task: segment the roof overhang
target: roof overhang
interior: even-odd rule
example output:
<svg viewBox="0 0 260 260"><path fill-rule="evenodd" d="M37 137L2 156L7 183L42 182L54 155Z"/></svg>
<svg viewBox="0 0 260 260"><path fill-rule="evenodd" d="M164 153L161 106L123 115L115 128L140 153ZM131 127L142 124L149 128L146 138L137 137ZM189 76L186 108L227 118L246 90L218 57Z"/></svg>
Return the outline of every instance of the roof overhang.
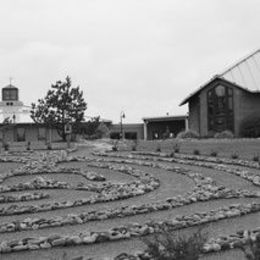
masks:
<svg viewBox="0 0 260 260"><path fill-rule="evenodd" d="M179 106L181 106L189 102L189 100L195 96L196 95L200 93L203 89L207 87L211 84L212 84L216 81L220 81L220 83L223 82L227 84L231 85L242 90L253 93L260 93L258 92L253 92L248 89L245 88L233 82L229 81L226 79L218 75L217 75L212 78L212 79L208 81L193 92L182 101Z"/></svg>
<svg viewBox="0 0 260 260"><path fill-rule="evenodd" d="M179 115L181 116L171 116L155 117L148 117L141 119L145 122L157 122L172 121L184 120L189 116L183 115Z"/></svg>

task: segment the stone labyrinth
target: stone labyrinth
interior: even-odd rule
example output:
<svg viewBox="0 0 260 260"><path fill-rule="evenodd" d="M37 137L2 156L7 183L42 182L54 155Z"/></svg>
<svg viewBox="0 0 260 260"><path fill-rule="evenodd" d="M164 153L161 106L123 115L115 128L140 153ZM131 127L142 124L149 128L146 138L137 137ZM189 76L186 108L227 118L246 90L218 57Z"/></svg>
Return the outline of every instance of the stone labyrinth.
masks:
<svg viewBox="0 0 260 260"><path fill-rule="evenodd" d="M225 255L235 250L229 250L256 239L260 234L260 184L259 163L247 161L179 154L140 152L90 152L83 156L79 153L60 151L48 152L20 152L1 155L0 162L0 259L62 259L64 252L72 259L81 256L94 259L113 258L127 259L126 255L131 254L133 259L149 259L144 250L143 238L164 229L185 234L197 227L203 227L207 232L209 237L204 246L205 257L212 260L218 251Z"/></svg>

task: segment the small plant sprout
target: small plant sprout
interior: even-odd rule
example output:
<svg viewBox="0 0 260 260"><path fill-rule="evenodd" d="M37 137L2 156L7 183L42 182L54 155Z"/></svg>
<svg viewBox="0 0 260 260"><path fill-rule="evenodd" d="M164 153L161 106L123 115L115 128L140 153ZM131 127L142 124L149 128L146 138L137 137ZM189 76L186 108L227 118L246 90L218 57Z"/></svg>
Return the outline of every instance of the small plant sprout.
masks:
<svg viewBox="0 0 260 260"><path fill-rule="evenodd" d="M219 156L218 155L218 152L216 151L211 151L210 156L215 157Z"/></svg>
<svg viewBox="0 0 260 260"><path fill-rule="evenodd" d="M259 154L255 154L252 159L253 161L258 162L259 162Z"/></svg>
<svg viewBox="0 0 260 260"><path fill-rule="evenodd" d="M118 141L116 141L113 143L112 150L113 151L118 151Z"/></svg>
<svg viewBox="0 0 260 260"><path fill-rule="evenodd" d="M175 153L179 153L180 151L180 146L177 142L173 147L174 154Z"/></svg>
<svg viewBox="0 0 260 260"><path fill-rule="evenodd" d="M29 150L27 151L31 150L31 142L29 141L28 140L26 150Z"/></svg>
<svg viewBox="0 0 260 260"><path fill-rule="evenodd" d="M239 157L239 156L238 152L234 152L231 154L231 158L234 159L238 159Z"/></svg>
<svg viewBox="0 0 260 260"><path fill-rule="evenodd" d="M137 149L137 140L134 140L132 146L132 151L136 151Z"/></svg>
<svg viewBox="0 0 260 260"><path fill-rule="evenodd" d="M156 152L161 152L161 144L159 143L157 143Z"/></svg>
<svg viewBox="0 0 260 260"><path fill-rule="evenodd" d="M196 155L200 155L200 151L198 149L194 149L193 154Z"/></svg>

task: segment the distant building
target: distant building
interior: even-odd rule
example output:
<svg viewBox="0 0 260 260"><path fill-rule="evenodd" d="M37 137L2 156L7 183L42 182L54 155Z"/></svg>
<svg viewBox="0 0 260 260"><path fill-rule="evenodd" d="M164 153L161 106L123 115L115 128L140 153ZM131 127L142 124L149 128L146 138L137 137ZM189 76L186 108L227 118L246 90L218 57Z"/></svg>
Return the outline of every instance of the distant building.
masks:
<svg viewBox="0 0 260 260"><path fill-rule="evenodd" d="M198 132L201 137L208 137L212 136L216 133L226 130L232 131L237 137L241 135L243 122L249 118L260 117L260 50L258 50L227 69L222 73L214 77L195 91L182 101L180 105L188 103L189 109L189 128Z"/></svg>
<svg viewBox="0 0 260 260"><path fill-rule="evenodd" d="M0 113L1 119L0 117L0 122L7 121L15 123L25 122L32 121L30 118L29 113L29 107L24 105L19 99L19 89L13 85L9 84L9 85L3 88L2 89L2 99L0 102Z"/></svg>
<svg viewBox="0 0 260 260"><path fill-rule="evenodd" d="M133 124L129 124L112 124L110 130L110 138L113 139L120 139L122 134L122 138L131 140L144 139L144 125L141 123Z"/></svg>
<svg viewBox="0 0 260 260"><path fill-rule="evenodd" d="M173 116L167 115L169 116L143 118L144 123L134 124L112 124L110 131L110 137L113 139L120 139L122 133L123 139L130 139L134 140L137 139L151 140L158 139L171 138L175 137L180 132L188 129L188 116Z"/></svg>
<svg viewBox="0 0 260 260"><path fill-rule="evenodd" d="M180 132L188 129L188 117L186 116L174 116L166 115L168 116L143 118L144 124L144 139L147 140L160 139L177 137L175 136Z"/></svg>

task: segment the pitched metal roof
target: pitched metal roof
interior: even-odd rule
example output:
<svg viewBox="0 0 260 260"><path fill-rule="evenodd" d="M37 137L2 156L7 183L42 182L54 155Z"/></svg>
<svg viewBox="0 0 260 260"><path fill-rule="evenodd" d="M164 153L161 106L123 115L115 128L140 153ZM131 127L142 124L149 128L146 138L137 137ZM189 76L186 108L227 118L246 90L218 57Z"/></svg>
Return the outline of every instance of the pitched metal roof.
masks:
<svg viewBox="0 0 260 260"><path fill-rule="evenodd" d="M185 104L193 96L199 92L216 78L221 78L228 81L233 84L250 92L260 92L260 48L227 68L222 72L213 77L213 78L201 86L181 102L180 106Z"/></svg>

